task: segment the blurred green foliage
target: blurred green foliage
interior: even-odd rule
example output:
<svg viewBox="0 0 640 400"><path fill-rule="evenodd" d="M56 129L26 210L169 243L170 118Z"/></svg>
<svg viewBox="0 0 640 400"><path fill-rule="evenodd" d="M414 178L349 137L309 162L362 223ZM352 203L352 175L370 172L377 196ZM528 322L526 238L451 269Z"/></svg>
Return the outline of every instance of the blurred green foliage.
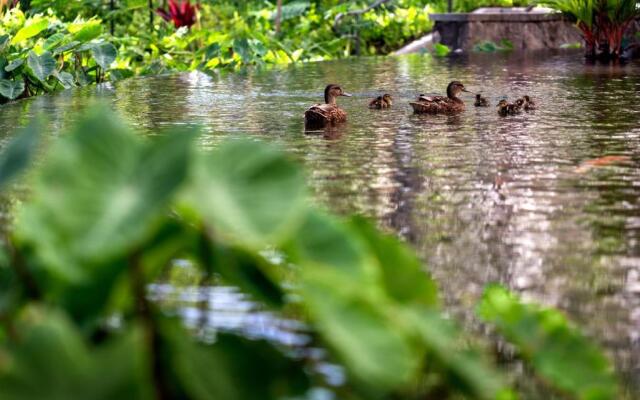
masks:
<svg viewBox="0 0 640 400"><path fill-rule="evenodd" d="M0 399L46 398L129 399L288 399L305 397L314 387L323 386L343 399L516 399L518 392L476 337L473 341L441 310L435 283L411 249L394 237L380 233L370 222L359 217L339 219L315 207L307 196L304 174L285 154L260 142L232 140L207 153L196 149L194 130L173 130L146 141L104 109L98 108L55 142L35 168L28 168L37 143L37 128L31 126L4 149L0 166L11 164L6 182L29 170L25 180L32 189L27 199L17 204L15 223L0 239ZM607 359L556 311L525 304L504 289L490 287L480 307L480 315L506 337L547 386L575 399L615 399L616 388ZM199 329L184 324L176 313L149 297L149 287L171 275L178 262L190 265L187 281L196 282L202 290L219 284L236 286L277 314L302 320L311 334L308 346L325 348L330 359L346 370L346 383L330 385L308 364L310 360L262 340L252 340L230 332L203 335Z"/></svg>

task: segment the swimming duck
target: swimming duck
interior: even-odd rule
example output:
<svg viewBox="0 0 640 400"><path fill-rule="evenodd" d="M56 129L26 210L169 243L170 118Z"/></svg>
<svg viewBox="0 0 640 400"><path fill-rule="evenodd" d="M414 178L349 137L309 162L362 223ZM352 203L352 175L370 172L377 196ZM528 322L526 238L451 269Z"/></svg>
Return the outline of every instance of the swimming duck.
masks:
<svg viewBox="0 0 640 400"><path fill-rule="evenodd" d="M346 112L339 108L336 103L336 98L340 96L346 96L350 98L351 94L345 92L339 85L333 84L328 84L325 89L324 94L325 104L316 104L307 109L304 114L305 126L310 127L321 127L338 123L345 122L347 118Z"/></svg>
<svg viewBox="0 0 640 400"><path fill-rule="evenodd" d="M516 115L520 113L524 102L522 99L518 99L515 103L508 103L506 99L504 99L499 101L497 105L498 110L498 114L502 116L512 115Z"/></svg>
<svg viewBox="0 0 640 400"><path fill-rule="evenodd" d="M474 105L474 106L479 107L488 107L489 105L489 101L485 98L480 95L482 94L476 94L476 99Z"/></svg>
<svg viewBox="0 0 640 400"><path fill-rule="evenodd" d="M463 111L465 107L464 102L457 97L460 92L469 92L460 81L452 81L447 88L447 96L430 96L420 95L416 101L409 103L413 108L415 113L440 114L443 113L449 114L456 113Z"/></svg>
<svg viewBox="0 0 640 400"><path fill-rule="evenodd" d="M503 116L507 116L509 113L509 106L508 102L504 99L500 100L496 107L497 107L497 111L499 115Z"/></svg>
<svg viewBox="0 0 640 400"><path fill-rule="evenodd" d="M372 100L369 104L369 108L373 109L377 109L390 108L392 104L392 96L388 94L384 94L383 96L379 96L375 99Z"/></svg>
<svg viewBox="0 0 640 400"><path fill-rule="evenodd" d="M527 111L531 111L536 109L537 108L535 103L528 95L524 95L523 97L524 103L524 110Z"/></svg>

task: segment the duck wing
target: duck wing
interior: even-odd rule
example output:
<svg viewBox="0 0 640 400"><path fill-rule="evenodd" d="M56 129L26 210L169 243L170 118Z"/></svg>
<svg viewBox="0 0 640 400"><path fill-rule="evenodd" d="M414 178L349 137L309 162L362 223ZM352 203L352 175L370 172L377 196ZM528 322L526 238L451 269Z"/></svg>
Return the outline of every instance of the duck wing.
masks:
<svg viewBox="0 0 640 400"><path fill-rule="evenodd" d="M314 126L318 125L323 126L329 123L337 123L346 121L346 113L334 104L317 104L312 106L306 110L304 115L305 119L305 124Z"/></svg>

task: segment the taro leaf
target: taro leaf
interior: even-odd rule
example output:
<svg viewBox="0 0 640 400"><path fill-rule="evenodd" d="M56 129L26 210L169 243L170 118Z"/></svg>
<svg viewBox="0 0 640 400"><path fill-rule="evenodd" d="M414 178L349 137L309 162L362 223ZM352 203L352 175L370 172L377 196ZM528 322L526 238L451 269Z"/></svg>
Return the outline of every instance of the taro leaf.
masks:
<svg viewBox="0 0 640 400"><path fill-rule="evenodd" d="M464 342L459 330L453 324L434 311L419 310L418 312L409 311L408 318L412 317L418 333L427 349L428 358L432 363L432 367L446 377L448 382L455 382L455 389L473 399L488 399L516 398L508 396L509 392L504 385L503 378L493 366L478 352L471 348L464 349L460 346Z"/></svg>
<svg viewBox="0 0 640 400"><path fill-rule="evenodd" d="M18 133L0 154L0 190L8 183L29 167L39 141L39 135L42 128L42 124L38 120L34 120L23 130Z"/></svg>
<svg viewBox="0 0 640 400"><path fill-rule="evenodd" d="M247 39L243 38L244 39L238 39L234 40L233 45L233 50L240 55L243 63L250 63L253 59L252 54L250 51L249 43Z"/></svg>
<svg viewBox="0 0 640 400"><path fill-rule="evenodd" d="M5 67L5 71L7 72L11 72L18 68L24 64L24 58L20 58L12 61Z"/></svg>
<svg viewBox="0 0 640 400"><path fill-rule="evenodd" d="M49 20L45 18L37 17L32 20L32 23L20 29L13 38L11 42L13 44L18 44L28 39L37 35L44 30L49 27Z"/></svg>
<svg viewBox="0 0 640 400"><path fill-rule="evenodd" d="M439 57L443 57L448 55L451 51L448 46L444 45L440 43L436 43L435 45L434 43L434 54Z"/></svg>
<svg viewBox="0 0 640 400"><path fill-rule="evenodd" d="M303 173L296 165L280 152L265 144L242 140L227 142L198 163L194 176L195 182L189 196L195 208L201 213L207 224L223 237L231 238L246 247L259 248L269 244L277 244L291 235L298 226L306 207L306 192Z"/></svg>
<svg viewBox="0 0 640 400"><path fill-rule="evenodd" d="M94 44L91 49L92 54L97 64L104 70L108 70L111 65L115 60L117 56L117 51L115 47L110 43L104 43Z"/></svg>
<svg viewBox="0 0 640 400"><path fill-rule="evenodd" d="M31 51L28 56L27 61L28 66L34 74L41 82L45 82L49 76L53 74L56 69L56 62L50 52L46 51L39 56L35 52Z"/></svg>
<svg viewBox="0 0 640 400"><path fill-rule="evenodd" d="M13 100L17 98L24 92L25 88L24 81L21 80L13 81L5 79L0 79L0 95L8 99Z"/></svg>
<svg viewBox="0 0 640 400"><path fill-rule="evenodd" d="M0 53L2 53L10 42L10 36L8 35L0 35Z"/></svg>
<svg viewBox="0 0 640 400"><path fill-rule="evenodd" d="M312 268L306 267L301 269L301 293L307 307L310 321L337 358L347 369L349 374L361 389L369 393L383 394L402 388L417 377L424 354L414 341L413 332L407 332L405 323L386 298L377 293L367 290L366 283L359 291L357 284L351 282L336 270L322 267Z"/></svg>
<svg viewBox="0 0 640 400"><path fill-rule="evenodd" d="M57 47L64 41L66 37L64 34L60 33L56 33L45 40L44 47L45 50L52 50Z"/></svg>
<svg viewBox="0 0 640 400"><path fill-rule="evenodd" d="M286 357L266 341L254 341L226 334L218 334L213 345L198 344L189 340L187 335L181 330L175 328L168 339L172 348L172 368L191 399L198 400L213 400L217 399L234 400L256 399L271 400L290 398L299 398L309 387L309 381L304 372L304 365L300 362ZM165 331L165 337L169 335Z"/></svg>
<svg viewBox="0 0 640 400"><path fill-rule="evenodd" d="M526 361L530 363L536 373L553 386L580 400L618 399L617 385L612 373L612 366L601 350L570 324L562 314L556 310L522 302L519 298L503 287L495 285L487 288L478 309L481 318L495 326L498 332L505 336L507 340L513 343Z"/></svg>
<svg viewBox="0 0 640 400"><path fill-rule="evenodd" d="M360 217L352 218L351 224L368 243L371 253L375 255L382 271L382 282L385 286L388 294L400 303L418 305L431 308L438 306L438 298L437 287L430 275L424 268L414 252L396 238L379 233L371 223Z"/></svg>
<svg viewBox="0 0 640 400"><path fill-rule="evenodd" d="M75 48L81 44L79 41L72 41L62 46L56 48L53 52L54 56L64 53Z"/></svg>
<svg viewBox="0 0 640 400"><path fill-rule="evenodd" d="M5 362L0 364L0 400L44 399L57 400L78 398L95 400L122 399L149 399L149 393L145 370L145 357L141 350L144 348L142 331L132 330L126 334L95 347L89 347L75 327L63 316L50 310L38 310L30 309L27 317L28 321L21 321L19 333L23 336L18 344L10 348L0 349L0 355Z"/></svg>
<svg viewBox="0 0 640 400"><path fill-rule="evenodd" d="M73 23L68 26L69 33L73 34L73 40L78 41L84 43L92 40L98 37L102 33L102 29L101 20L92 19L88 21Z"/></svg>
<svg viewBox="0 0 640 400"><path fill-rule="evenodd" d="M95 110L77 126L73 133L57 142L36 179L33 192L33 200L24 207L16 228L16 237L23 242L30 243L48 271L68 280L76 282L88 277L92 265L102 265L121 256L142 243L156 228L159 217L166 211L165 207L186 176L193 134L177 132L151 143L141 143L133 133L103 109Z"/></svg>
<svg viewBox="0 0 640 400"><path fill-rule="evenodd" d="M71 88L75 86L75 83L73 75L67 72L61 71L55 71L54 75L65 89L67 89Z"/></svg>

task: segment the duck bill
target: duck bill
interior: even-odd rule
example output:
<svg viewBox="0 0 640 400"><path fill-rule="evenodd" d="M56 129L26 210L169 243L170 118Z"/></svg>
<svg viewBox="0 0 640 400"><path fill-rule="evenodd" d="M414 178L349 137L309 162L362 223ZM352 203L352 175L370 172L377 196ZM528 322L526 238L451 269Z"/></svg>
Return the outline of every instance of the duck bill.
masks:
<svg viewBox="0 0 640 400"><path fill-rule="evenodd" d="M344 92L340 95L343 96L348 97L352 97L352 94L345 92Z"/></svg>

